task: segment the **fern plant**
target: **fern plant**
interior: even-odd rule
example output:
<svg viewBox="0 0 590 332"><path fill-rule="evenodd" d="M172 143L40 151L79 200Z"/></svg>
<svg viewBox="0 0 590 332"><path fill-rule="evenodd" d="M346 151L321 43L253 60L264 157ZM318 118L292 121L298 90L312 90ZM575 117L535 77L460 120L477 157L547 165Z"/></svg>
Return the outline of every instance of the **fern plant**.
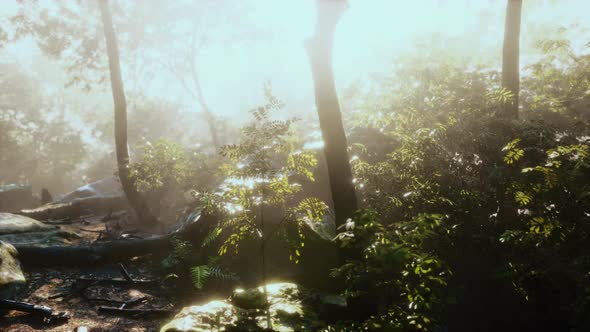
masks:
<svg viewBox="0 0 590 332"><path fill-rule="evenodd" d="M205 287L206 283L212 279L221 281L230 282L238 280L238 278L236 274L226 270L221 267L218 263L217 257L210 257L209 262L205 265L200 265L191 267L190 270L191 280L194 287L199 290Z"/></svg>
<svg viewBox="0 0 590 332"><path fill-rule="evenodd" d="M161 264L165 269L172 272L167 274L164 279L177 278L184 276L188 276L194 288L200 290L204 288L209 281L216 280L227 282L233 282L239 280L236 274L226 270L220 263L218 257L209 257L207 264L201 264L197 265L196 257L198 257L197 253L194 247L190 242L181 240L174 238L172 241L172 250L169 256L164 259Z"/></svg>

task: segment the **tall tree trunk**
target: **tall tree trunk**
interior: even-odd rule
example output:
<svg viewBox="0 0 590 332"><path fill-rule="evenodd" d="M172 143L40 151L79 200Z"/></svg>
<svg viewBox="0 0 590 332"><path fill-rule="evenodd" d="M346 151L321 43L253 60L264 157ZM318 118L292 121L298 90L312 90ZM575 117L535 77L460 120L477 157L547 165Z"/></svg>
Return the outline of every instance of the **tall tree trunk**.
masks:
<svg viewBox="0 0 590 332"><path fill-rule="evenodd" d="M215 115L211 111L205 99L201 85L199 77L195 63L196 59L195 59L197 51L197 46L194 45L195 42L193 37L193 46L191 56L191 73L193 82L195 87L196 93L195 97L202 111L205 116L209 129L213 145L215 149L219 149L221 145L217 129Z"/></svg>
<svg viewBox="0 0 590 332"><path fill-rule="evenodd" d="M347 149L347 142L343 126L341 113L335 87L332 65L332 56L334 32L339 19L348 7L348 2L344 0L317 0L317 23L314 36L306 42L306 48L309 56L315 91L315 101L324 143L324 152L326 158L337 227L344 224L348 218L352 217L357 208L357 199ZM341 252L341 261L351 255L347 252Z"/></svg>
<svg viewBox="0 0 590 332"><path fill-rule="evenodd" d="M522 0L508 0L507 3L505 23L505 29L503 51L502 80L502 87L512 93L513 97L507 104L505 110L505 115L514 118L518 118L519 96L519 53L520 35Z"/></svg>
<svg viewBox="0 0 590 332"><path fill-rule="evenodd" d="M134 182L129 176L129 155L127 139L127 117L126 102L120 68L119 52L116 38L112 22L112 17L109 6L108 0L98 0L100 8L103 25L108 57L111 85L114 104L114 113L115 141L118 170L123 189L130 204L136 212L138 218L143 222L147 224L153 224L158 220L151 213L145 201L136 188Z"/></svg>

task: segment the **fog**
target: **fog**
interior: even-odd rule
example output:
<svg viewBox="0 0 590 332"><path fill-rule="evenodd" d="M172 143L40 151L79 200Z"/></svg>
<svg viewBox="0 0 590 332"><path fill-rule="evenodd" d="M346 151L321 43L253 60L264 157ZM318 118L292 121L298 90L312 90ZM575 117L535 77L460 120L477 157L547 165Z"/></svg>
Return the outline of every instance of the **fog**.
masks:
<svg viewBox="0 0 590 332"><path fill-rule="evenodd" d="M455 55L467 57L470 61L483 62L499 67L502 41L505 4L501 1L438 0L426 1L353 0L337 30L334 54L334 69L337 85L341 89L360 79L385 71L395 63L396 58L422 52L425 47L435 46ZM247 2L246 15L228 10L230 16L219 41L211 40L197 57L204 94L212 110L219 115L235 118L260 101L263 81L270 80L276 92L296 112L309 112L313 106L312 87L307 58L302 44L313 30L315 10L311 0L294 1L284 0L251 0ZM590 4L583 0L543 1L526 1L523 9L521 67L525 66L535 59L534 42L557 33L559 28L567 26L569 36L577 36L573 41L578 48L587 41L590 24L584 15L590 8ZM2 50L2 59L6 62L16 62L40 80L45 90L50 93L61 90L68 76L58 63L45 59L30 37ZM194 110L191 99L172 75L163 69L149 76L133 75L129 69L131 58L122 62L126 87L141 90L145 94L179 103L187 111ZM223 8L217 8L213 11L195 14L195 20L209 20L219 15ZM0 14L4 17L17 13L17 5L13 3L1 7ZM164 41L159 47L150 46L149 52L166 55L168 43ZM247 23L232 28L232 20L241 15L246 16ZM49 0L40 0L40 6L51 8L56 4ZM235 29L239 29L239 39L225 40ZM204 31L220 29L219 25L199 26ZM153 10L151 15L157 15L159 10ZM226 2L225 6L232 7L232 2Z"/></svg>
<svg viewBox="0 0 590 332"><path fill-rule="evenodd" d="M98 331L590 331L590 20L590 0L0 0L0 331Z"/></svg>
<svg viewBox="0 0 590 332"><path fill-rule="evenodd" d="M119 34L123 80L131 113L150 107L160 108L162 113L150 121L165 117L166 122L178 121L178 129L164 128L157 135L143 127L139 135L148 137L169 136L193 147L210 143L202 113L203 107L197 100L190 67L196 68L203 101L215 116L237 128L248 119L248 110L263 102L262 84L270 82L276 95L286 102L287 113L315 120L312 81L304 42L314 30L315 14L314 0L250 0L237 2L227 1L180 1L171 6L164 6L159 1L115 2L113 8L115 27ZM0 52L1 63L13 64L36 81L35 93L44 96L44 114L59 114L80 130L85 146L92 150L92 157L82 164L93 164L95 159L111 152L112 105L99 11L93 1L42 1L5 2L0 10L1 29L8 38ZM361 91L377 79L389 75L400 60L437 54L458 59L469 65L500 69L505 9L504 1L433 0L429 1L353 0L337 28L334 49L334 72L338 92ZM540 56L536 45L541 40L558 36L570 40L574 50L579 50L588 40L590 22L583 17L590 7L585 0L526 1L523 8L521 50L521 75L527 75L526 68ZM47 24L35 33L15 35L18 24L13 20L20 15L34 20L44 17ZM198 51L191 54L189 45L198 40ZM70 30L60 31L59 18ZM91 41L84 48L78 43L85 38ZM43 33L59 35L55 40L48 39ZM45 49L40 49L38 41L44 38ZM52 55L52 47L63 49Z"/></svg>

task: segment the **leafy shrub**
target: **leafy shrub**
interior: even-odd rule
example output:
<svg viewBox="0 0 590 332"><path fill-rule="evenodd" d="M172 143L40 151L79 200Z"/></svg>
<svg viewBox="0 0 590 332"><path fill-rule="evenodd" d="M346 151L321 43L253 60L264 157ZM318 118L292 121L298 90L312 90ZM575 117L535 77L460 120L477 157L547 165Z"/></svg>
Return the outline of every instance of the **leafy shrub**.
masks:
<svg viewBox="0 0 590 332"><path fill-rule="evenodd" d="M542 329L583 331L589 328L587 315L589 303L588 273L590 269L589 232L590 189L586 177L590 172L588 158L590 140L585 119L589 111L579 106L589 99L580 77L588 68L587 58L581 57L567 67L554 66L549 72L538 69L523 84L524 107L521 120L511 121L497 117L506 99L506 92L498 88L497 74L492 71L467 71L458 66L444 65L430 69L430 78L415 77L413 88L401 83L386 95L379 117L370 117L377 130L399 142L394 151L376 156L363 141L352 142L353 166L358 190L362 193L363 204L376 212L363 212L351 221L355 228L341 234L340 240L363 249L363 258L340 267L335 274L345 277L348 295L369 294L379 299L378 315L354 326L368 330L482 330L482 331ZM549 86L563 86L569 92L563 96ZM418 258L433 265L417 267ZM545 61L544 69L554 65Z"/></svg>
<svg viewBox="0 0 590 332"><path fill-rule="evenodd" d="M448 227L442 215L420 215L409 221L384 226L379 220L378 214L372 210L362 210L356 213L355 218L348 223L346 231L339 234L338 238L344 247L352 247L363 252L361 259L349 262L334 270L333 276L345 279L346 289L344 295L350 298L369 295L377 302L379 311L377 315L371 317L355 328L370 331L382 329L390 331L429 330L444 317L445 307L452 299L446 298L445 289L451 273L432 248L429 249L427 242L448 237Z"/></svg>
<svg viewBox="0 0 590 332"><path fill-rule="evenodd" d="M276 236L284 236L286 241L291 244L291 260L298 262L300 255L300 250L304 245L304 234L302 230L306 224L320 223L327 210L327 205L315 198L307 197L299 200L297 196L302 187L299 181L314 181L313 170L317 163L314 153L302 149L303 144L293 137L292 132L296 119L272 120L271 114L282 109L285 105L273 96L268 86L265 90L268 104L250 111L256 121L242 128L240 143L222 146L221 154L230 160L222 166L226 179L222 184L219 192L206 194L202 199L208 212L220 215L220 221L212 231L209 240L220 236L224 239L219 251L220 256L232 249L237 251L240 242L246 239L258 239L263 247L268 240ZM271 224L265 219L265 212L280 217ZM290 230L294 236L288 236Z"/></svg>

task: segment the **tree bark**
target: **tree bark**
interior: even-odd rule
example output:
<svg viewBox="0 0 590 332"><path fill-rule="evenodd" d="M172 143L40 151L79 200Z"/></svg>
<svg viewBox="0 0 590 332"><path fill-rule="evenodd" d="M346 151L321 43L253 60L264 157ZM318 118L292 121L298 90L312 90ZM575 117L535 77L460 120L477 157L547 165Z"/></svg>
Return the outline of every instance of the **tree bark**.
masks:
<svg viewBox="0 0 590 332"><path fill-rule="evenodd" d="M119 53L117 42L112 22L112 17L109 7L108 0L98 0L100 8L103 25L108 57L111 85L114 104L114 111L115 141L118 170L122 186L129 203L132 207L141 221L147 224L155 224L157 220L155 216L152 215L146 202L137 190L134 182L129 176L129 155L127 137L127 105L121 75Z"/></svg>
<svg viewBox="0 0 590 332"><path fill-rule="evenodd" d="M357 208L357 199L347 149L347 140L345 135L339 103L336 91L332 66L332 59L334 32L339 19L348 7L348 2L344 0L317 0L317 23L315 33L306 43L306 47L309 57L314 84L316 108L318 113L329 177L337 227L343 225L347 219L352 217ZM348 254L344 253L345 257L341 257L342 261Z"/></svg>
<svg viewBox="0 0 590 332"><path fill-rule="evenodd" d="M502 87L513 94L513 98L509 101L505 107L505 116L513 118L518 118L519 96L519 53L520 35L522 0L508 0L507 2L503 51L502 78Z"/></svg>

